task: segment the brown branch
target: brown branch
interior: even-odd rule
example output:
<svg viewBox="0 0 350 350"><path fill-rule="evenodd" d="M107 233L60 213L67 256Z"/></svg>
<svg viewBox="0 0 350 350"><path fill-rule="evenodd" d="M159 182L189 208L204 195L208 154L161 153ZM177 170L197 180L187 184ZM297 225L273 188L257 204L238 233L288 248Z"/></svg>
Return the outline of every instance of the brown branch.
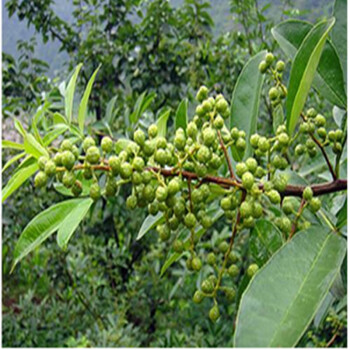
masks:
<svg viewBox="0 0 350 350"><path fill-rule="evenodd" d="M227 164L229 169L230 175L230 177L236 180L236 178L233 169L231 161L228 154L227 149L224 144L221 134L221 133L218 129L218 136L220 141L220 145L224 153Z"/></svg>

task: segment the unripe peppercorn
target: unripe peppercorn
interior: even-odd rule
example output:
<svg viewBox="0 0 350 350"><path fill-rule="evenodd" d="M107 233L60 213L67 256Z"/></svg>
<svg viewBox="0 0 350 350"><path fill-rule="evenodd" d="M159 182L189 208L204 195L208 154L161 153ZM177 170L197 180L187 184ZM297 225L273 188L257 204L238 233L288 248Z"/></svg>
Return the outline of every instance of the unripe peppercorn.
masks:
<svg viewBox="0 0 350 350"><path fill-rule="evenodd" d="M222 98L217 101L215 106L217 111L224 116L225 115L226 115L228 108L229 108L228 103L224 98Z"/></svg>
<svg viewBox="0 0 350 350"><path fill-rule="evenodd" d="M259 218L261 217L263 213L263 209L260 203L256 202L253 203L252 216L255 218Z"/></svg>
<svg viewBox="0 0 350 350"><path fill-rule="evenodd" d="M168 189L169 195L173 195L180 191L181 186L180 182L177 178L173 178L169 183L168 185Z"/></svg>
<svg viewBox="0 0 350 350"><path fill-rule="evenodd" d="M280 134L279 134L277 138L279 143L284 146L287 146L289 142L289 137L287 133L282 133Z"/></svg>
<svg viewBox="0 0 350 350"><path fill-rule="evenodd" d="M132 165L133 169L137 170L135 171L140 171L140 172L144 170L144 166L145 166L143 158L142 158L138 156L136 156L133 160Z"/></svg>
<svg viewBox="0 0 350 350"><path fill-rule="evenodd" d="M155 153L154 158L158 164L159 163L161 165L165 165L166 163L167 158L166 151L163 149L158 149Z"/></svg>
<svg viewBox="0 0 350 350"><path fill-rule="evenodd" d="M110 153L112 151L113 147L113 142L111 138L107 136L106 136L102 138L101 143L101 147L102 151L106 153Z"/></svg>
<svg viewBox="0 0 350 350"><path fill-rule="evenodd" d="M202 302L204 298L204 294L200 291L196 291L193 297L193 302L197 303L198 304Z"/></svg>
<svg viewBox="0 0 350 350"><path fill-rule="evenodd" d="M200 270L202 266L202 262L201 261L198 257L194 257L192 260L192 268L194 271L198 271Z"/></svg>
<svg viewBox="0 0 350 350"><path fill-rule="evenodd" d="M216 322L219 317L220 317L220 313L219 308L217 305L215 305L210 309L209 313L209 317L212 322Z"/></svg>
<svg viewBox="0 0 350 350"><path fill-rule="evenodd" d="M335 142L332 148L332 151L336 154L340 154L342 151L342 144L339 142Z"/></svg>
<svg viewBox="0 0 350 350"><path fill-rule="evenodd" d="M281 199L279 192L275 190L271 190L266 193L270 200L273 204L277 204L280 203Z"/></svg>
<svg viewBox="0 0 350 350"><path fill-rule="evenodd" d="M335 140L340 141L342 140L344 134L342 130L341 129L337 129L335 132Z"/></svg>
<svg viewBox="0 0 350 350"><path fill-rule="evenodd" d="M68 188L72 187L75 182L75 178L74 173L67 171L66 171L63 176L62 181L63 185Z"/></svg>
<svg viewBox="0 0 350 350"><path fill-rule="evenodd" d="M285 63L281 60L279 60L276 64L276 70L281 73L282 72L284 71L285 67Z"/></svg>
<svg viewBox="0 0 350 350"><path fill-rule="evenodd" d="M197 153L197 158L199 162L204 163L208 162L210 159L211 153L208 147L203 145L201 145Z"/></svg>
<svg viewBox="0 0 350 350"><path fill-rule="evenodd" d="M34 179L34 183L35 187L40 188L46 186L47 182L47 176L44 171L39 171L36 175Z"/></svg>
<svg viewBox="0 0 350 350"><path fill-rule="evenodd" d="M316 116L314 121L316 126L318 127L322 127L325 126L326 122L326 121L325 117L320 114L316 114L318 115Z"/></svg>
<svg viewBox="0 0 350 350"><path fill-rule="evenodd" d="M253 148L258 148L260 137L258 134L255 134L251 135L250 139L250 143Z"/></svg>
<svg viewBox="0 0 350 350"><path fill-rule="evenodd" d="M289 233L291 230L291 222L287 217L283 217L285 218L282 218L280 225L281 230L285 233Z"/></svg>
<svg viewBox="0 0 350 350"><path fill-rule="evenodd" d="M276 100L279 96L279 92L277 88L275 87L271 87L273 88L270 88L269 92L269 96L270 100Z"/></svg>
<svg viewBox="0 0 350 350"><path fill-rule="evenodd" d="M62 153L58 152L59 153L56 153L53 159L53 160L57 167L58 166L62 166ZM41 170L43 170L42 168Z"/></svg>
<svg viewBox="0 0 350 350"><path fill-rule="evenodd" d="M72 149L72 145L71 141L66 139L67 140L63 140L60 147L62 151L67 151L65 150L71 151Z"/></svg>
<svg viewBox="0 0 350 350"><path fill-rule="evenodd" d="M287 215L289 215L293 213L294 209L293 205L291 201L287 199L284 199L283 201L282 208L283 212Z"/></svg>
<svg viewBox="0 0 350 350"><path fill-rule="evenodd" d="M239 162L238 164L237 162L236 168L236 172L237 176L238 176L242 178L243 174L248 171L247 165L245 163L241 162Z"/></svg>
<svg viewBox="0 0 350 350"><path fill-rule="evenodd" d="M239 137L237 141L236 142L236 148L240 151L244 151L246 147L246 142L244 138Z"/></svg>
<svg viewBox="0 0 350 350"><path fill-rule="evenodd" d="M86 153L89 148L93 146L95 146L95 142L93 138L89 136L90 137L86 137L83 142L83 149L85 153Z"/></svg>
<svg viewBox="0 0 350 350"><path fill-rule="evenodd" d="M214 119L214 123L213 123L215 128L219 130L223 128L224 124L224 119L219 115Z"/></svg>
<svg viewBox="0 0 350 350"><path fill-rule="evenodd" d="M231 198L229 197L225 197L221 199L220 204L221 208L224 210L230 210L232 205L231 200Z"/></svg>
<svg viewBox="0 0 350 350"><path fill-rule="evenodd" d="M165 186L159 186L156 191L156 197L158 201L162 202L166 200L168 195L168 188Z"/></svg>
<svg viewBox="0 0 350 350"><path fill-rule="evenodd" d="M261 61L259 65L259 69L260 73L264 74L267 70L268 66L265 60L264 60L262 61Z"/></svg>
<svg viewBox="0 0 350 350"><path fill-rule="evenodd" d="M252 173L256 173L255 172L257 168L258 164L255 158L249 157L251 158L248 158L245 162L246 165L248 170Z"/></svg>
<svg viewBox="0 0 350 350"><path fill-rule="evenodd" d="M201 288L204 293L212 293L215 287L213 282L211 280L208 279L204 280L201 284Z"/></svg>
<svg viewBox="0 0 350 350"><path fill-rule="evenodd" d="M115 196L117 189L117 185L114 179L115 178L109 178L107 182L105 188L105 194L107 197L111 197Z"/></svg>
<svg viewBox="0 0 350 350"><path fill-rule="evenodd" d="M212 110L212 106L211 102L207 99L208 100L204 100L202 104L202 106L204 113L207 113L211 111Z"/></svg>
<svg viewBox="0 0 350 350"><path fill-rule="evenodd" d="M204 130L202 135L203 137L203 141L206 146L211 146L215 140L216 136L216 133L214 129L210 127L209 127Z"/></svg>
<svg viewBox="0 0 350 350"><path fill-rule="evenodd" d="M319 198L315 198L315 197L313 198L309 201L310 209L313 213L316 213L321 207L321 202Z"/></svg>
<svg viewBox="0 0 350 350"><path fill-rule="evenodd" d="M245 172L242 177L242 183L245 189L249 190L250 189L251 189L254 183L254 176L249 172Z"/></svg>
<svg viewBox="0 0 350 350"><path fill-rule="evenodd" d="M313 197L313 192L311 188L311 186L310 188L309 186L305 188L303 192L303 199L307 201L311 200Z"/></svg>
<svg viewBox="0 0 350 350"><path fill-rule="evenodd" d="M267 137L260 137L259 140L258 144L258 148L261 152L265 152L264 153L268 151L270 147L270 142L265 138Z"/></svg>
<svg viewBox="0 0 350 350"><path fill-rule="evenodd" d="M85 168L83 171L83 175L84 179L87 179L88 180L92 178L93 176L93 174L91 168Z"/></svg>
<svg viewBox="0 0 350 350"><path fill-rule="evenodd" d="M186 138L184 132L180 133L181 132L176 132L176 134L174 140L174 144L177 150L183 150L185 148L186 144Z"/></svg>
<svg viewBox="0 0 350 350"><path fill-rule="evenodd" d="M313 108L309 108L311 109L308 109L306 114L308 118L311 118L312 119L316 117L317 115L317 111Z"/></svg>
<svg viewBox="0 0 350 350"><path fill-rule="evenodd" d="M86 153L86 160L91 164L96 164L99 162L100 158L100 153L99 149L95 146L90 146Z"/></svg>
<svg viewBox="0 0 350 350"><path fill-rule="evenodd" d="M222 241L219 245L219 247L218 248L221 253L225 254L228 249L229 249L229 245L226 241Z"/></svg>
<svg viewBox="0 0 350 350"><path fill-rule="evenodd" d="M184 222L186 226L186 227L191 228L195 227L196 223L196 218L194 214L192 213L188 213L185 217Z"/></svg>
<svg viewBox="0 0 350 350"><path fill-rule="evenodd" d="M119 157L116 156L114 155L109 158L108 163L111 168L113 176L114 175L118 175L120 171L121 162L119 158Z"/></svg>
<svg viewBox="0 0 350 350"><path fill-rule="evenodd" d="M195 112L200 118L204 116L205 116L206 112L203 107L203 105L198 105L196 108Z"/></svg>
<svg viewBox="0 0 350 350"><path fill-rule="evenodd" d="M244 218L249 217L252 213L252 205L246 201L242 203L240 207L240 211L242 218Z"/></svg>
<svg viewBox="0 0 350 350"><path fill-rule="evenodd" d="M123 162L120 166L120 175L122 179L130 179L132 175L133 169L131 164L127 162Z"/></svg>
<svg viewBox="0 0 350 350"><path fill-rule="evenodd" d="M228 274L232 277L234 278L238 276L239 274L239 269L237 265L234 264L230 266L228 270Z"/></svg>
<svg viewBox="0 0 350 350"><path fill-rule="evenodd" d="M230 301L234 300L234 299L236 295L236 291L232 288L225 288L224 292L227 299Z"/></svg>
<svg viewBox="0 0 350 350"><path fill-rule="evenodd" d="M42 156L38 159L38 165L39 169L43 171L45 170L45 166L47 162L50 159L46 158L48 157ZM61 153L56 153L59 154Z"/></svg>
<svg viewBox="0 0 350 350"><path fill-rule="evenodd" d="M317 132L318 136L322 138L323 139L325 139L327 136L327 132L325 128L323 127L319 127L317 130Z"/></svg>
<svg viewBox="0 0 350 350"><path fill-rule="evenodd" d="M203 164L196 164L195 167L195 171L199 177L203 177L207 174L208 170L207 172L207 167Z"/></svg>
<svg viewBox="0 0 350 350"><path fill-rule="evenodd" d="M250 278L252 278L257 271L259 270L259 266L256 264L253 264L249 265L249 266L247 270L247 276Z"/></svg>
<svg viewBox="0 0 350 350"><path fill-rule="evenodd" d="M266 64L269 66L270 66L272 62L273 62L275 58L274 55L270 52L268 52L265 57Z"/></svg>
<svg viewBox="0 0 350 350"><path fill-rule="evenodd" d="M210 253L209 253L207 257L207 261L209 265L214 266L216 263L216 255L212 252Z"/></svg>
<svg viewBox="0 0 350 350"><path fill-rule="evenodd" d="M301 133L305 133L304 134L309 132L309 124L305 122L304 122L300 124L300 128L299 129Z"/></svg>
<svg viewBox="0 0 350 350"><path fill-rule="evenodd" d="M182 253L184 248L183 245L182 241L180 240L175 240L173 243L173 248L176 253Z"/></svg>
<svg viewBox="0 0 350 350"><path fill-rule="evenodd" d="M196 138L198 131L196 123L192 121L193 122L188 123L186 130L188 137L190 137L194 139Z"/></svg>
<svg viewBox="0 0 350 350"><path fill-rule="evenodd" d="M149 140L146 140L143 146L143 152L144 152L146 156L152 156L154 154L155 150L155 143Z"/></svg>
<svg viewBox="0 0 350 350"><path fill-rule="evenodd" d="M134 140L138 145L142 147L144 145L146 137L144 133L141 129L137 129L134 133L133 138Z"/></svg>
<svg viewBox="0 0 350 350"><path fill-rule="evenodd" d="M157 202L153 202L149 204L148 209L149 214L153 215L154 216L158 213L159 209L159 206Z"/></svg>
<svg viewBox="0 0 350 350"><path fill-rule="evenodd" d="M174 206L173 211L174 209L174 213L178 218L182 218L185 211L185 206L183 202L179 200L178 200Z"/></svg>
<svg viewBox="0 0 350 350"><path fill-rule="evenodd" d="M205 86L201 86L198 91L196 96L196 100L200 102L204 101L208 96L208 92L209 92L207 87Z"/></svg>
<svg viewBox="0 0 350 350"><path fill-rule="evenodd" d="M328 137L330 141L335 141L336 139L336 135L334 130L332 130L328 132Z"/></svg>
<svg viewBox="0 0 350 350"><path fill-rule="evenodd" d="M239 137L239 131L237 127L233 127L230 132L231 136L234 140L237 140Z"/></svg>
<svg viewBox="0 0 350 350"><path fill-rule="evenodd" d="M162 241L166 241L169 240L171 232L170 234L170 229L165 223L164 225L160 225L161 229L159 231L157 226L157 231L159 232L159 236Z"/></svg>
<svg viewBox="0 0 350 350"><path fill-rule="evenodd" d="M296 155L298 155L299 156L304 154L306 150L304 145L300 144L298 144L297 146L296 144L295 151Z"/></svg>
<svg viewBox="0 0 350 350"><path fill-rule="evenodd" d="M54 162L55 161L49 160L48 160L45 165L45 172L47 176L54 176L56 173L56 166Z"/></svg>
<svg viewBox="0 0 350 350"><path fill-rule="evenodd" d="M64 167L68 170L71 170L73 167L75 162L75 158L72 152L68 151L64 151L62 154L62 163Z"/></svg>
<svg viewBox="0 0 350 350"><path fill-rule="evenodd" d="M148 134L149 138L155 138L157 136L158 132L158 128L156 124L151 124L148 129Z"/></svg>

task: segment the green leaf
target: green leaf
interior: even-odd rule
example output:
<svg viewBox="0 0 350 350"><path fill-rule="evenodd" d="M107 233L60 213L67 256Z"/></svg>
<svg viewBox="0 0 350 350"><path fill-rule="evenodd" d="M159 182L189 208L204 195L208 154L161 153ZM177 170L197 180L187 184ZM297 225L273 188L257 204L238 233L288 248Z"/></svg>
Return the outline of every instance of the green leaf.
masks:
<svg viewBox="0 0 350 350"><path fill-rule="evenodd" d="M114 109L116 101L118 96L114 96L108 103L106 109L105 119L109 124L112 123L114 116Z"/></svg>
<svg viewBox="0 0 350 350"><path fill-rule="evenodd" d="M346 106L346 93L344 87L343 72L338 55L332 43L328 40L326 40L312 85L327 99L333 104L342 107ZM292 19L279 24L272 29L272 33L274 37L288 57L293 60L297 52L303 41L312 28L312 24L308 22Z"/></svg>
<svg viewBox="0 0 350 350"><path fill-rule="evenodd" d="M66 247L70 238L80 223L86 215L93 202L92 198L87 198L83 200L73 208L71 210L64 220L61 224L57 234L57 241L58 245L62 248Z"/></svg>
<svg viewBox="0 0 350 350"><path fill-rule="evenodd" d="M246 132L247 147L245 153L239 153L235 147L231 147L232 157L237 161L244 159L244 155L249 156L252 150L249 141L251 135L256 132L261 90L263 82L264 75L260 73L258 68L261 61L265 58L266 50L264 50L252 57L244 66L239 76L233 92L231 105L230 128L236 127Z"/></svg>
<svg viewBox="0 0 350 350"><path fill-rule="evenodd" d="M336 22L332 31L331 34L332 41L335 46L341 61L345 83L347 80L347 44L346 46L347 40L347 0L334 0L333 17L334 15Z"/></svg>
<svg viewBox="0 0 350 350"><path fill-rule="evenodd" d="M342 228L343 226L347 225L347 199L345 199L345 201L342 207L338 212L336 215L337 219L336 227L338 228Z"/></svg>
<svg viewBox="0 0 350 350"><path fill-rule="evenodd" d="M147 216L145 220L144 220L140 229L137 236L136 240L140 240L146 233L155 227L159 224L161 224L165 219L163 215L163 213L159 212L156 216L150 215Z"/></svg>
<svg viewBox="0 0 350 350"><path fill-rule="evenodd" d="M2 190L2 202L3 202L15 191L30 177L38 170L38 166L36 161L33 164L33 159L28 159L27 164L20 163L22 164L18 167L20 167L12 176L6 185Z"/></svg>
<svg viewBox="0 0 350 350"><path fill-rule="evenodd" d="M23 137L25 137L26 133L26 132L21 122L16 118L14 118L14 125L16 129L21 135Z"/></svg>
<svg viewBox="0 0 350 350"><path fill-rule="evenodd" d="M19 150L24 150L24 146L25 145L21 144L8 140L2 140L2 147L3 149L8 148Z"/></svg>
<svg viewBox="0 0 350 350"><path fill-rule="evenodd" d="M43 142L45 146L47 146L51 144L57 137L66 131L69 127L66 125L57 125L54 129L48 132L43 138Z"/></svg>
<svg viewBox="0 0 350 350"><path fill-rule="evenodd" d="M136 102L134 110L132 114L130 114L129 119L131 123L136 123L152 102L156 96L157 95L153 92L146 96L146 92L145 90L138 98Z"/></svg>
<svg viewBox="0 0 350 350"><path fill-rule="evenodd" d="M64 93L65 95L65 109L66 117L68 120L69 124L70 124L72 120L73 106L74 95L77 77L82 66L82 62L78 64L66 88Z"/></svg>
<svg viewBox="0 0 350 350"><path fill-rule="evenodd" d="M24 138L24 146L26 153L31 155L38 159L42 156L50 157L49 156L48 151L38 142L32 134L27 133Z"/></svg>
<svg viewBox="0 0 350 350"><path fill-rule="evenodd" d="M101 66L102 65L99 65L92 75L87 85L80 103L78 114L78 124L81 132L85 131L84 130L84 125L87 112L87 108L88 102L92 88L96 76Z"/></svg>
<svg viewBox="0 0 350 350"><path fill-rule="evenodd" d="M308 229L297 233L293 239L282 247L252 279L242 297L238 312L236 329L234 341L236 347L294 347L304 333L325 298L339 271L346 251L346 242L340 237L327 231L324 227L313 226Z"/></svg>
<svg viewBox="0 0 350 350"><path fill-rule="evenodd" d="M12 271L19 261L23 259L27 255L36 248L53 233L59 229L66 218L72 211L76 207L81 205L87 199L72 199L54 205L45 210L32 219L23 231L16 244L14 252L14 262L12 267Z"/></svg>
<svg viewBox="0 0 350 350"><path fill-rule="evenodd" d="M283 240L282 235L278 228L273 224L269 221L264 219L259 219L256 223L250 235L249 243L250 247L250 251L254 258L260 266L264 264L283 244Z"/></svg>
<svg viewBox="0 0 350 350"><path fill-rule="evenodd" d="M167 121L171 112L170 109L166 109L159 117L157 120L158 134L158 136L166 137L167 129Z"/></svg>
<svg viewBox="0 0 350 350"><path fill-rule="evenodd" d="M93 182L93 178L88 180L83 177L83 173L81 171L77 173L76 178L81 182L82 186L82 192L80 195L80 197L88 196L90 191L90 188ZM63 185L63 184L59 182L55 182L54 184L54 188L57 192L62 194L62 195L70 197L74 197L71 190Z"/></svg>
<svg viewBox="0 0 350 350"><path fill-rule="evenodd" d="M4 166L3 165L2 172L3 172L10 166L15 162L20 159L26 155L26 152L22 152L20 153L8 160Z"/></svg>
<svg viewBox="0 0 350 350"><path fill-rule="evenodd" d="M331 19L320 22L314 26L306 36L301 45L294 59L292 66L289 80L288 93L286 102L287 122L287 127L289 134L293 134L294 130L296 126L305 103L318 65L327 36L334 24L335 20L332 17Z"/></svg>
<svg viewBox="0 0 350 350"><path fill-rule="evenodd" d="M323 301L316 314L313 322L315 327L318 328L321 324L327 315L329 309L335 299L330 292L329 292Z"/></svg>
<svg viewBox="0 0 350 350"><path fill-rule="evenodd" d="M179 105L176 112L175 121L175 129L182 128L185 132L186 130L188 119L188 99L186 98L184 98Z"/></svg>
<svg viewBox="0 0 350 350"><path fill-rule="evenodd" d="M53 115L53 123L56 124L67 124L67 121L65 117L61 114L57 112L56 111Z"/></svg>

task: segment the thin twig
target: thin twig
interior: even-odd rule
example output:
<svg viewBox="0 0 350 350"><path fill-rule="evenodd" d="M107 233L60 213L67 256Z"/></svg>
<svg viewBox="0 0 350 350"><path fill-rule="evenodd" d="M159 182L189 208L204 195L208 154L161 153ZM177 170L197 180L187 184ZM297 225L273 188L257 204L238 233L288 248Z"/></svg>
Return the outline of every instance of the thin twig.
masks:
<svg viewBox="0 0 350 350"><path fill-rule="evenodd" d="M300 217L303 211L304 207L306 203L304 199L302 199L300 205L299 209L296 215L295 220L292 225L291 231L289 236L288 239L289 241L292 238L297 228L297 225Z"/></svg>
<svg viewBox="0 0 350 350"><path fill-rule="evenodd" d="M236 180L238 179L235 176L232 165L227 149L224 144L221 134L221 133L218 129L218 135L220 142L221 147L225 156L226 161L229 169L230 175L230 177Z"/></svg>

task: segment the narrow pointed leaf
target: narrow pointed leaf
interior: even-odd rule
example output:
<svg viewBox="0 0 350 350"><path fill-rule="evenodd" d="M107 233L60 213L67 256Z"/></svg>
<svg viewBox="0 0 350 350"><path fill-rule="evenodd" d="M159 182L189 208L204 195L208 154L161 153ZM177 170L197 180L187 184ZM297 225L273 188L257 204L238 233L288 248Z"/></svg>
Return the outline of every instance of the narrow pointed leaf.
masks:
<svg viewBox="0 0 350 350"><path fill-rule="evenodd" d="M67 246L69 240L80 223L86 215L93 202L92 198L87 198L80 201L75 207L71 209L70 213L69 213L61 224L57 234L57 240L59 247L63 248Z"/></svg>
<svg viewBox="0 0 350 350"><path fill-rule="evenodd" d="M6 185L2 190L2 202L3 202L14 192L29 178L39 169L37 163L38 162L28 161L26 165L24 166L19 165L21 168L16 171L12 176Z"/></svg>
<svg viewBox="0 0 350 350"><path fill-rule="evenodd" d="M68 128L68 126L66 125L59 125L52 130L47 133L43 138L43 142L45 146L47 146L51 144L57 137L65 132Z"/></svg>
<svg viewBox="0 0 350 350"><path fill-rule="evenodd" d="M91 77L87 85L81 101L80 104L78 114L78 124L81 132L85 131L84 130L84 125L87 112L87 108L89 99L94 81L97 74L101 66L101 64L94 72Z"/></svg>
<svg viewBox="0 0 350 350"><path fill-rule="evenodd" d="M15 162L17 161L26 155L26 152L22 152L20 153L8 160L4 166L3 165L2 172L3 172L10 166Z"/></svg>
<svg viewBox="0 0 350 350"><path fill-rule="evenodd" d="M307 98L322 52L325 43L329 32L332 28L334 24L334 18L328 19L330 20L320 22L313 27L306 36L301 45L294 59L291 70L289 81L287 100L286 101L287 127L289 134L292 134L294 131Z"/></svg>
<svg viewBox="0 0 350 350"><path fill-rule="evenodd" d="M24 145L26 153L31 155L38 159L42 156L46 156L47 157L49 156L48 152L35 138L32 134L27 133L25 136L24 141Z"/></svg>
<svg viewBox="0 0 350 350"><path fill-rule="evenodd" d="M166 137L167 129L167 122L171 111L168 109L169 110L165 110L159 117L157 121L158 132L158 136L161 136Z"/></svg>
<svg viewBox="0 0 350 350"><path fill-rule="evenodd" d="M176 112L175 123L175 129L182 128L185 132L186 130L188 119L188 111L187 113L188 105L188 99L186 98L182 100L178 107Z"/></svg>
<svg viewBox="0 0 350 350"><path fill-rule="evenodd" d="M105 119L107 122L107 123L111 123L113 120L115 108L115 104L118 96L114 96L108 103L106 108L106 112Z"/></svg>
<svg viewBox="0 0 350 350"><path fill-rule="evenodd" d="M160 224L165 221L165 219L163 213L159 212L158 214L154 216L152 215L148 215L144 221L138 233L136 240L140 240L144 235L159 224Z"/></svg>
<svg viewBox="0 0 350 350"><path fill-rule="evenodd" d="M236 329L234 341L236 347L294 347L302 336L317 312L339 272L346 250L346 240L330 232L324 227L313 226L306 230L300 232L289 242L283 246L253 278L243 294L238 312Z"/></svg>
<svg viewBox="0 0 350 350"><path fill-rule="evenodd" d="M327 99L333 104L342 107L346 106L346 94L344 86L343 72L337 52L332 43L328 40L326 40L313 82L313 86L318 90L320 94ZM288 57L293 60L304 39L313 27L311 23L294 19L290 19L275 26L272 30L272 34L283 50Z"/></svg>
<svg viewBox="0 0 350 350"><path fill-rule="evenodd" d="M39 214L31 220L22 233L16 244L14 252L14 261L12 271L16 264L37 247L53 233L59 229L61 225L74 208L80 205L85 199L72 199L53 205Z"/></svg>
<svg viewBox="0 0 350 350"><path fill-rule="evenodd" d="M8 148L19 150L24 150L24 146L25 145L21 144L8 140L2 140L2 147L3 149Z"/></svg>
<svg viewBox="0 0 350 350"><path fill-rule="evenodd" d="M73 106L74 95L75 91L76 81L80 70L82 66L82 62L78 64L64 92L65 96L65 109L66 117L68 120L69 124L70 124L72 120Z"/></svg>
<svg viewBox="0 0 350 350"><path fill-rule="evenodd" d="M232 155L236 161L242 160L245 156L249 156L251 153L251 148L249 144L249 140L251 135L256 132L261 90L264 77L259 71L258 67L260 63L265 57L266 51L264 50L252 57L245 65L239 76L232 96L231 105L230 128L236 127L246 132L247 147L245 153L239 153L235 147L231 147Z"/></svg>

